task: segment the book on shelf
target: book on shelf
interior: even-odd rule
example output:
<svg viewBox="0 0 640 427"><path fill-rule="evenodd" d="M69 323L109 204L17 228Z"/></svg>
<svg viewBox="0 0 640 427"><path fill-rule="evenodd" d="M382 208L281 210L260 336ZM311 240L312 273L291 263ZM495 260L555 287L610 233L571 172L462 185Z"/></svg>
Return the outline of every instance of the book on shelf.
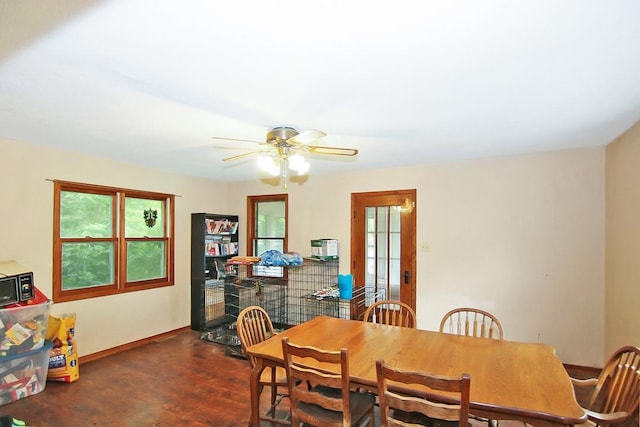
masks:
<svg viewBox="0 0 640 427"><path fill-rule="evenodd" d="M230 242L229 245L229 254L232 255L237 255L238 253L238 243L236 242Z"/></svg>
<svg viewBox="0 0 640 427"><path fill-rule="evenodd" d="M227 219L216 220L210 219L205 219L206 231L207 234L236 234L238 227L238 221L230 221Z"/></svg>
<svg viewBox="0 0 640 427"><path fill-rule="evenodd" d="M220 256L237 255L239 246L237 242L233 242L230 237L221 237L218 236L205 240L205 249L206 255L211 256Z"/></svg>
<svg viewBox="0 0 640 427"><path fill-rule="evenodd" d="M220 234L234 234L237 232L238 222L233 222L226 220L222 221L221 220L220 226L218 232Z"/></svg>
<svg viewBox="0 0 640 427"><path fill-rule="evenodd" d="M205 243L205 251L206 255L211 256L216 256L220 255L220 251L219 247L220 245L214 240L206 240Z"/></svg>

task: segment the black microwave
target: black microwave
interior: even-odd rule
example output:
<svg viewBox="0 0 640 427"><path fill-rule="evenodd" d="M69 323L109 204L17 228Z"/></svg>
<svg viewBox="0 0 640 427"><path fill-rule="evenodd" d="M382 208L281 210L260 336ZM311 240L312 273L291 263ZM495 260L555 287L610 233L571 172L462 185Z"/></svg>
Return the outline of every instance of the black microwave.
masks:
<svg viewBox="0 0 640 427"><path fill-rule="evenodd" d="M16 262L0 262L0 308L12 304L29 301L35 297L35 290L32 272L16 272L22 269Z"/></svg>

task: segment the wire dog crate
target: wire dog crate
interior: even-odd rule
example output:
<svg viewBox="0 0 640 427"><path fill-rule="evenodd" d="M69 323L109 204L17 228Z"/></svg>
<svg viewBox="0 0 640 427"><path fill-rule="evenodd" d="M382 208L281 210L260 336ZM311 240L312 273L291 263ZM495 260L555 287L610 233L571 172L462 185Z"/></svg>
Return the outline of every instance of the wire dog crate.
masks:
<svg viewBox="0 0 640 427"><path fill-rule="evenodd" d="M202 339L227 346L227 354L241 356L241 349L236 330L236 321L239 314L244 308L256 305L265 309L277 327L284 327L288 324L286 304L286 287L281 278L265 277L246 277L246 269L238 269L239 274L236 276L228 275L222 283L216 283L215 287L205 289L205 310L207 321L207 329L201 334Z"/></svg>
<svg viewBox="0 0 640 427"><path fill-rule="evenodd" d="M338 290L339 260L323 260L312 258L304 258L303 265L285 268L284 277L249 276L251 265L237 265L235 275L227 275L223 281L205 284L205 308L207 327L201 339L226 345L228 353L235 355L242 355L235 327L235 323L238 315L246 307L256 305L266 310L276 328L285 329L323 315L348 319L362 319L366 307L373 302L384 298L384 292L364 287L354 287L352 299L340 299Z"/></svg>
<svg viewBox="0 0 640 427"><path fill-rule="evenodd" d="M365 287L357 287L353 289L352 299L340 299L338 287L339 265L339 260L322 260L314 258L306 258L301 266L288 268L287 286L288 290L287 302L289 313L289 319L292 324L299 324L321 315L350 319L362 319L367 306L376 301L384 299L386 291Z"/></svg>
<svg viewBox="0 0 640 427"><path fill-rule="evenodd" d="M339 269L339 260L323 260L312 258L304 258L302 265L287 269L287 286L288 290L287 305L289 312L289 318L292 325L299 324L319 315L328 315L340 318L339 304L322 304L315 296L320 295L331 295L337 292Z"/></svg>

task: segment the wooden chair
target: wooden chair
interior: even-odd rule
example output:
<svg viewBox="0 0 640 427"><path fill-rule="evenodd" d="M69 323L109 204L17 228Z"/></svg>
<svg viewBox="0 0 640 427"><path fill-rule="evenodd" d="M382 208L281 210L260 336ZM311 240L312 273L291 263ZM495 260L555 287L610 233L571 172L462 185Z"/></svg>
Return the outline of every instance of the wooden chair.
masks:
<svg viewBox="0 0 640 427"><path fill-rule="evenodd" d="M571 378L572 383L578 387L593 387L584 409L588 417L588 424L594 426L614 425L621 424L638 426L638 413L640 394L640 348L633 346L625 346L616 351L609 360L597 379L593 378L583 380Z"/></svg>
<svg viewBox="0 0 640 427"><path fill-rule="evenodd" d="M241 344L243 352L247 358L252 369L255 367L255 359L246 354L247 348L269 338L275 334L273 325L269 315L262 307L256 306L249 306L242 310L238 316L236 323L237 334ZM270 403L270 407L265 416L260 415L262 419L281 424L289 425L289 421L275 418L276 412L276 407L283 397L288 396L288 383L286 373L283 367L272 367L263 371L260 378L260 394L265 386L269 386L271 392Z"/></svg>
<svg viewBox="0 0 640 427"><path fill-rule="evenodd" d="M503 340L503 329L501 324L495 316L486 311L474 308L463 307L454 309L445 314L441 321L439 331L446 333Z"/></svg>
<svg viewBox="0 0 640 427"><path fill-rule="evenodd" d="M415 311L408 305L399 301L391 300L381 300L383 301L378 301L369 306L365 312L364 321L381 324L414 328L416 327L416 318Z"/></svg>
<svg viewBox="0 0 640 427"><path fill-rule="evenodd" d="M486 311L479 309L467 307L460 307L452 310L445 314L441 321L439 331L445 333L493 339L502 340L504 335L502 326L499 320L492 314ZM498 424L496 420L490 420L485 418L472 415L472 418L487 423L489 427L496 427Z"/></svg>
<svg viewBox="0 0 640 427"><path fill-rule="evenodd" d="M460 377L446 377L419 372L411 372L395 369L388 366L381 360L376 360L378 396L380 405L381 427L406 426L416 426L420 425L433 426L455 425L467 427L469 423L470 375L464 374ZM390 390L391 385L398 387L413 385L427 386L431 391L409 393L408 388L406 393Z"/></svg>
<svg viewBox="0 0 640 427"><path fill-rule="evenodd" d="M329 351L310 347L300 346L289 342L289 338L283 338L282 343L285 365L289 381L289 397L291 405L291 425L297 427L303 422L307 425L318 427L343 427L355 425L366 420L368 415L368 427L374 427L374 411L375 397L371 394L351 390L349 378L348 350Z"/></svg>

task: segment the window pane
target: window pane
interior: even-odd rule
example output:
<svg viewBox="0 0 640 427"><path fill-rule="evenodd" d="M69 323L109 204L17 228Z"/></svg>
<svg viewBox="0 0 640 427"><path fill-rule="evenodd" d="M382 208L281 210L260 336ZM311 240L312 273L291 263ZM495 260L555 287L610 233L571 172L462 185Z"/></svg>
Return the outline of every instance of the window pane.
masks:
<svg viewBox="0 0 640 427"><path fill-rule="evenodd" d="M93 243L64 243L62 246L62 290L68 290L93 287L106 285L110 285L114 283L114 245L110 242L95 242Z"/></svg>
<svg viewBox="0 0 640 427"><path fill-rule="evenodd" d="M256 237L273 237L284 238L285 236L286 225L285 216L285 201L274 201L272 202L258 202L256 205L256 212L257 224Z"/></svg>
<svg viewBox="0 0 640 427"><path fill-rule="evenodd" d="M254 242L256 250L253 252L259 256L269 250L274 249L284 253L284 240L280 239L258 239ZM253 274L256 276L283 277L284 272L283 267L267 266L259 266L257 265L253 267Z"/></svg>
<svg viewBox="0 0 640 427"><path fill-rule="evenodd" d="M125 237L165 237L164 200L159 200L126 197L125 202Z"/></svg>
<svg viewBox="0 0 640 427"><path fill-rule="evenodd" d="M60 191L60 229L59 233L61 238L77 238L81 237L108 238L112 237L112 227L113 197L109 195L105 195L67 191Z"/></svg>
<svg viewBox="0 0 640 427"><path fill-rule="evenodd" d="M140 281L165 277L165 241L134 241L132 242L127 242L127 282Z"/></svg>
<svg viewBox="0 0 640 427"><path fill-rule="evenodd" d="M253 268L253 276L276 277L283 277L284 267L266 266L255 265Z"/></svg>
<svg viewBox="0 0 640 427"><path fill-rule="evenodd" d="M174 246L172 237L174 209L172 195L135 190L122 189L89 184L55 181L54 206L54 237L53 260L55 266L52 286L54 302L64 302L172 285L174 284ZM127 287L130 282L141 282L139 288Z"/></svg>
<svg viewBox="0 0 640 427"><path fill-rule="evenodd" d="M284 241L281 239L257 239L255 242L254 253L258 256L271 249L274 249L284 253Z"/></svg>

